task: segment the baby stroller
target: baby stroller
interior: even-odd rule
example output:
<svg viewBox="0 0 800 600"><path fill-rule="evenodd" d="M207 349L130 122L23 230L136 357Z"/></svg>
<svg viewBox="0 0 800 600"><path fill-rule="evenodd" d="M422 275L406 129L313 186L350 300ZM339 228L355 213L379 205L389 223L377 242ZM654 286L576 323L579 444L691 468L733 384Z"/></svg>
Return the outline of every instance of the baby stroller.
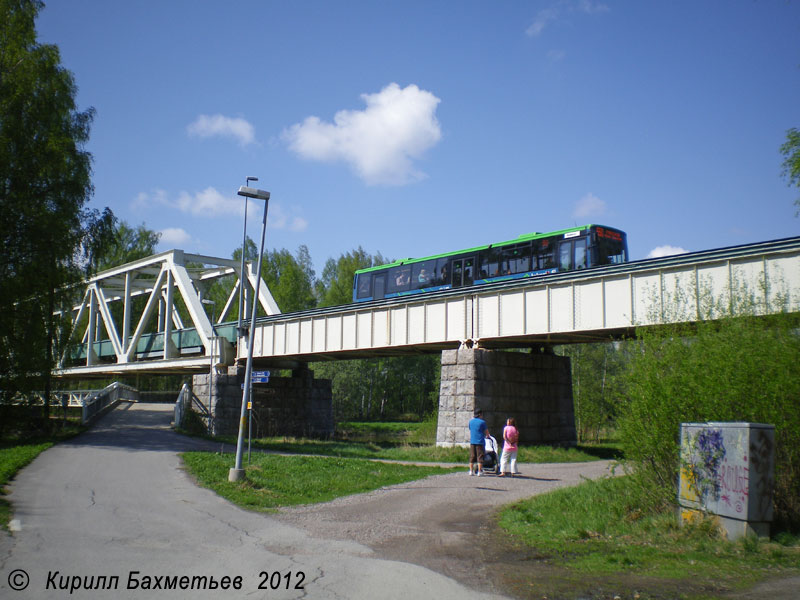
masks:
<svg viewBox="0 0 800 600"><path fill-rule="evenodd" d="M500 474L500 466L497 443L494 437L488 435L485 439L485 447L481 466L484 473L489 473Z"/></svg>

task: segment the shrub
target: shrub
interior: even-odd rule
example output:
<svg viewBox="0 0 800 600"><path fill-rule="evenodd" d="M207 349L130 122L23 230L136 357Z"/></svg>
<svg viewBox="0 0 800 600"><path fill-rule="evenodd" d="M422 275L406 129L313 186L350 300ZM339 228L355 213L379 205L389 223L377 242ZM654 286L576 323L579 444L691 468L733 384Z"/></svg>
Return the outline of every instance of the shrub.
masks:
<svg viewBox="0 0 800 600"><path fill-rule="evenodd" d="M773 424L775 428L776 454L776 486L774 500L776 522L781 527L800 528L800 349L797 315L756 316L751 309L746 315L699 322L693 325L676 325L640 331L625 375L626 395L619 419L620 431L629 465L643 493L655 507L676 503L680 426L681 422L736 421Z"/></svg>

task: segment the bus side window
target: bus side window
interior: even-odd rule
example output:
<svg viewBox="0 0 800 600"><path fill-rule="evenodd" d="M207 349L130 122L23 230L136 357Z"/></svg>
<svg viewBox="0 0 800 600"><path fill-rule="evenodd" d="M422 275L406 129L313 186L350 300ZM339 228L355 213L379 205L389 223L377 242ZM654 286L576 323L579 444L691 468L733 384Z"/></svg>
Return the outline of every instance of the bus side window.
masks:
<svg viewBox="0 0 800 600"><path fill-rule="evenodd" d="M474 279L474 259L470 258L464 260L463 285L468 286L473 285Z"/></svg>
<svg viewBox="0 0 800 600"><path fill-rule="evenodd" d="M587 268L587 238L583 238L575 240L574 265L574 269L583 269Z"/></svg>
<svg viewBox="0 0 800 600"><path fill-rule="evenodd" d="M416 263L413 267L411 273L411 289L421 289L433 284L433 277L436 266L436 263L433 259L422 263Z"/></svg>
<svg viewBox="0 0 800 600"><path fill-rule="evenodd" d="M382 272L374 275L374 286L373 299L380 299L384 298L385 294L386 282L386 272Z"/></svg>
<svg viewBox="0 0 800 600"><path fill-rule="evenodd" d="M453 287L458 287L462 285L462 274L463 270L462 268L463 260L454 260L452 264L452 283Z"/></svg>
<svg viewBox="0 0 800 600"><path fill-rule="evenodd" d="M559 268L563 270L570 270L572 267L572 243L568 241L560 242L559 249Z"/></svg>
<svg viewBox="0 0 800 600"><path fill-rule="evenodd" d="M389 270L387 285L387 289L388 293L392 293L397 292L409 290L410 276L410 267L406 266L398 266Z"/></svg>
<svg viewBox="0 0 800 600"><path fill-rule="evenodd" d="M498 261L499 251L492 248L480 253L480 278L483 279L498 276Z"/></svg>
<svg viewBox="0 0 800 600"><path fill-rule="evenodd" d="M357 282L357 298L362 299L370 297L371 293L372 273L363 273L358 275Z"/></svg>
<svg viewBox="0 0 800 600"><path fill-rule="evenodd" d="M508 249L505 252L507 260L507 269L509 274L514 274L523 273L529 270L529 262L530 248L524 244L520 244Z"/></svg>
<svg viewBox="0 0 800 600"><path fill-rule="evenodd" d="M538 258L538 269L551 269L556 267L556 266L553 254L553 244L547 239L542 240Z"/></svg>
<svg viewBox="0 0 800 600"><path fill-rule="evenodd" d="M447 267L450 258L441 258L437 260L436 267L436 281L438 285L446 285L450 284L449 273Z"/></svg>

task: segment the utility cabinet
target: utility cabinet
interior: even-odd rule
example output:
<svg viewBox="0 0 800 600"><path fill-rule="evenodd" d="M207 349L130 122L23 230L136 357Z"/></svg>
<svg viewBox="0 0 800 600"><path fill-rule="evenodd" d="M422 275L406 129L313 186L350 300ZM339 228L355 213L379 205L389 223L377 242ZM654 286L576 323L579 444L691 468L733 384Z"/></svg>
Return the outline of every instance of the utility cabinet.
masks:
<svg viewBox="0 0 800 600"><path fill-rule="evenodd" d="M769 523L773 520L773 505L775 446L774 425L733 422L681 423L681 454L679 496L681 523L692 521L702 515L713 516L729 539L737 539L746 535L769 536Z"/></svg>

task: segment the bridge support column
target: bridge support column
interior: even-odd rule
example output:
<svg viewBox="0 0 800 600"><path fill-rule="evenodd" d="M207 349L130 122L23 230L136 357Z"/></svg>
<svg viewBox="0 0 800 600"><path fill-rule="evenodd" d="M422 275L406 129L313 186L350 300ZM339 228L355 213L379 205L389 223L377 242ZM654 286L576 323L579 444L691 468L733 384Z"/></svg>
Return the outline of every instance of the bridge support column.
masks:
<svg viewBox="0 0 800 600"><path fill-rule="evenodd" d="M252 434L254 438L267 436L332 437L334 429L331 380L315 379L311 370L305 366L292 371L292 377L271 376L267 384L253 384L252 403ZM203 404L208 407L212 418L212 434L217 435L236 435L238 431L242 397L241 385L244 379L244 370L233 367L225 374L214 376L214 389L209 403L209 375L195 375L193 379L193 390Z"/></svg>
<svg viewBox="0 0 800 600"><path fill-rule="evenodd" d="M469 446L468 422L473 416L473 410L480 408L492 434L501 443L502 429L508 416L516 419L522 444L539 444L573 446L577 443L572 392L570 358L551 354L496 351L473 348L442 351L442 359L437 436L437 446Z"/></svg>

